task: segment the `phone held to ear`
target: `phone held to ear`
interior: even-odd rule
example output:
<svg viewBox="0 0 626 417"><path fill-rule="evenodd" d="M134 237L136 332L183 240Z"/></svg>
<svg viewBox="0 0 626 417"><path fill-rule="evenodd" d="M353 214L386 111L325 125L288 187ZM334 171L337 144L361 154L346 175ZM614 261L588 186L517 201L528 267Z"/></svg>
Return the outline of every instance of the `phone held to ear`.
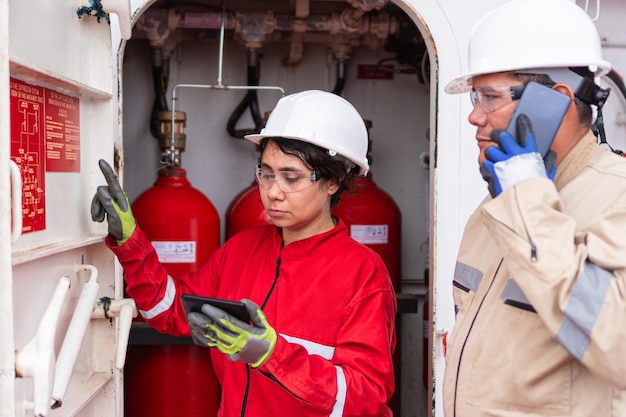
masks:
<svg viewBox="0 0 626 417"><path fill-rule="evenodd" d="M507 130L512 136L516 138L516 120L519 114L526 114L530 119L536 142L539 153L544 157L548 151L560 126L566 112L571 102L569 97L547 86L534 82L529 82L524 89L521 97L507 128Z"/></svg>
<svg viewBox="0 0 626 417"><path fill-rule="evenodd" d="M227 313L237 318L245 323L250 323L250 317L245 305L241 302L221 299L211 298L189 294L183 294L181 297L185 310L186 316L191 312L197 312L202 313L201 309L203 304L209 304L221 309Z"/></svg>

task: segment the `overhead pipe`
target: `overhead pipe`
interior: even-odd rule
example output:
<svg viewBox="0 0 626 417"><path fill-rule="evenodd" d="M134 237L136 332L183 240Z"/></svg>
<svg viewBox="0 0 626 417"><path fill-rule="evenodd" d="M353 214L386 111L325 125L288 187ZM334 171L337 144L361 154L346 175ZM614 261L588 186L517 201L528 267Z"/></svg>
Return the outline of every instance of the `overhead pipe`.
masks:
<svg viewBox="0 0 626 417"><path fill-rule="evenodd" d="M33 401L25 404L27 409L32 411L35 417L47 417L50 406L55 364L55 355L54 344L57 325L65 297L70 287L70 276L63 276L58 283L47 309L42 318L35 335L24 347L15 352L15 375L19 378L33 378Z"/></svg>
<svg viewBox="0 0 626 417"><path fill-rule="evenodd" d="M299 65L303 57L304 47L304 36L307 31L307 26L306 21L310 13L310 5L309 0L297 0L295 6L295 18L292 25L292 32L288 57L284 62L285 65L292 66Z"/></svg>
<svg viewBox="0 0 626 417"><path fill-rule="evenodd" d="M272 41L280 40L285 38L278 32L288 32L292 33L304 30L307 35L315 33L361 35L370 33L380 37L382 28L387 28L387 34L393 33L396 29L395 21L389 19L386 13L366 16L363 8L354 9L348 8L341 13L315 14L303 16L288 14L275 14L271 12L265 12L261 14L254 12L223 14L216 12L170 12L176 15L176 19L170 17L169 30L182 29L180 30L193 29L207 30L214 29L232 29L234 33L239 34L245 39L250 35L243 32L247 30L246 20L258 22L258 15L263 16L263 26L265 33L273 33ZM138 20L137 27L144 31L146 38L151 39L152 35L150 28L145 28L145 23L153 19L155 15L162 14L162 9L150 8ZM389 1L385 0L376 0L376 7L370 6L370 10L382 8ZM311 40L307 37L307 42Z"/></svg>
<svg viewBox="0 0 626 417"><path fill-rule="evenodd" d="M84 338L99 291L99 285L97 281L98 273L97 269L93 266L89 265L76 265L75 272L86 271L90 272L90 278L85 284L82 290L57 359L54 377L54 381L52 393L52 409L58 408L62 405L71 376Z"/></svg>
<svg viewBox="0 0 626 417"><path fill-rule="evenodd" d="M271 90L280 91L282 98L286 95L285 90L279 86L235 86L223 85L222 80L223 54L224 36L224 31L226 19L225 12L225 4L223 6L222 16L220 30L220 36L218 60L218 67L217 84L213 85L187 84L178 84L173 88L172 95L171 125L175 126L176 102L177 98L176 93L177 88L199 88L206 89L229 90ZM171 136L170 154L173 159L175 159L176 151L176 145L174 129L172 129Z"/></svg>
<svg viewBox="0 0 626 417"><path fill-rule="evenodd" d="M93 319L107 319L118 318L118 323L116 341L116 354L115 363L116 369L121 370L124 368L129 336L133 319L139 314L134 300L130 298L112 299L105 297L101 298L91 316Z"/></svg>

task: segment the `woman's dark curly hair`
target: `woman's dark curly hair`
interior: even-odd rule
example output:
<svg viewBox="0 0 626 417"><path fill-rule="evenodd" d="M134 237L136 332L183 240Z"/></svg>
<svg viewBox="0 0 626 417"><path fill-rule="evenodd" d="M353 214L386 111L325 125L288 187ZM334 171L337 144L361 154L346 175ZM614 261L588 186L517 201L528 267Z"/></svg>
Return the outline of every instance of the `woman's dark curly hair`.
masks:
<svg viewBox="0 0 626 417"><path fill-rule="evenodd" d="M267 137L262 139L258 146L259 162L265 149L270 141L276 144L283 153L295 157L301 161L310 169L317 172L322 183L328 182L335 183L339 185L337 192L331 196L330 208L339 205L341 194L354 188L355 178L359 175L360 167L355 165L345 158L338 155L334 156L330 155L328 150L313 144L303 141L278 137Z"/></svg>

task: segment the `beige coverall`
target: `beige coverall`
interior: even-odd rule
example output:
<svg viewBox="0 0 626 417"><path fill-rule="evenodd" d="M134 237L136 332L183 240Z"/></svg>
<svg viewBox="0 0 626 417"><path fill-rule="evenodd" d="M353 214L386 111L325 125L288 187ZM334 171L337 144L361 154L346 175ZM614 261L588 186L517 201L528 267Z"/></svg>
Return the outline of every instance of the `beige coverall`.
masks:
<svg viewBox="0 0 626 417"><path fill-rule="evenodd" d="M590 417L626 417L626 266L626 159L600 147L590 131L558 166L555 186L549 179L532 179L521 182L507 189L494 199L487 198L469 219L462 241L454 278L454 299L457 311L456 324L451 334L447 352L443 394L446 417L504 416L509 417L554 416Z"/></svg>

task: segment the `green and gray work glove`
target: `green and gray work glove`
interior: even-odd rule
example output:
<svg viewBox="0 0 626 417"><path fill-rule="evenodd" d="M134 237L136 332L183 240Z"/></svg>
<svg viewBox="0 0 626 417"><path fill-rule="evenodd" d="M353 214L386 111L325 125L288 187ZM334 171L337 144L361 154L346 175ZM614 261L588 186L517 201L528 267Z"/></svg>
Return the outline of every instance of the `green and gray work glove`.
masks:
<svg viewBox="0 0 626 417"><path fill-rule="evenodd" d="M103 222L106 214L108 224L108 232L117 239L118 244L122 244L133 234L136 224L128 199L127 194L123 191L113 170L107 162L101 159L99 162L99 166L107 182L107 186L99 186L93 198L91 205L91 217L93 221L99 222Z"/></svg>
<svg viewBox="0 0 626 417"><path fill-rule="evenodd" d="M222 353L227 354L231 361L248 363L255 368L261 366L273 351L277 338L276 332L268 323L260 307L250 300L245 299L240 300L245 304L250 316L251 324L245 323L222 310L205 303L202 308L202 313L192 312L187 315L194 343L202 346L217 347Z"/></svg>

